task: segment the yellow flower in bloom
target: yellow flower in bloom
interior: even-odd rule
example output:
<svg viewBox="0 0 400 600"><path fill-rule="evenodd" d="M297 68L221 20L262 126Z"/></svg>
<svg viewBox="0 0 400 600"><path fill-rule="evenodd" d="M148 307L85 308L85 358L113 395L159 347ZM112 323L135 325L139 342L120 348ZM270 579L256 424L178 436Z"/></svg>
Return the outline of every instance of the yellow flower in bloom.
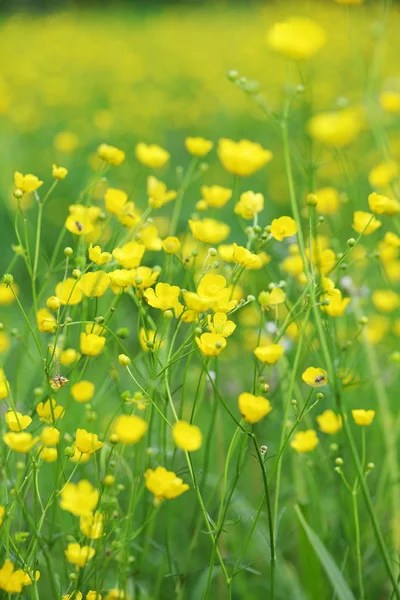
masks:
<svg viewBox="0 0 400 600"><path fill-rule="evenodd" d="M147 250L156 251L161 250L162 246L162 240L159 236L158 231L156 226L152 224L149 224L144 227L142 227L138 233L139 240L144 245Z"/></svg>
<svg viewBox="0 0 400 600"><path fill-rule="evenodd" d="M82 354L89 356L96 356L101 353L104 347L106 341L105 337L97 335L93 333L83 333L83 331L80 335L80 350Z"/></svg>
<svg viewBox="0 0 400 600"><path fill-rule="evenodd" d="M98 156L107 163L112 166L119 166L124 162L125 158L125 152L124 152L116 147L103 143L98 147L97 152Z"/></svg>
<svg viewBox="0 0 400 600"><path fill-rule="evenodd" d="M123 591L115 589L111 590L110 590L106 597L105 596L104 600L128 600L128 599Z"/></svg>
<svg viewBox="0 0 400 600"><path fill-rule="evenodd" d="M317 53L326 43L326 34L324 29L314 20L304 17L290 17L286 21L274 24L267 33L266 40L271 49L287 58L295 60L309 59Z"/></svg>
<svg viewBox="0 0 400 600"><path fill-rule="evenodd" d="M329 146L339 148L347 146L355 140L361 132L362 126L362 120L359 114L353 109L347 109L335 112L326 112L313 116L309 121L307 126L308 132L313 139Z"/></svg>
<svg viewBox="0 0 400 600"><path fill-rule="evenodd" d="M16 296L17 295L19 290L15 283L13 284L12 289L7 285L4 282L0 282L0 305L8 305L15 301L15 297L13 292L14 290Z"/></svg>
<svg viewBox="0 0 400 600"><path fill-rule="evenodd" d="M381 93L379 97L379 102L382 109L392 114L400 114L400 93L396 91L392 91L388 90Z"/></svg>
<svg viewBox="0 0 400 600"><path fill-rule="evenodd" d="M365 332L366 338L368 342L374 345L379 343L383 340L387 333L389 329L389 322L388 318L380 315L373 315L369 320L368 324L365 328Z"/></svg>
<svg viewBox="0 0 400 600"><path fill-rule="evenodd" d="M0 401L8 397L10 387L3 369L0 368Z"/></svg>
<svg viewBox="0 0 400 600"><path fill-rule="evenodd" d="M211 186L202 186L201 191L202 197L209 207L216 208L221 208L231 199L232 195L232 190L228 188L223 187L219 185L213 185Z"/></svg>
<svg viewBox="0 0 400 600"><path fill-rule="evenodd" d="M168 254L177 254L180 250L181 246L180 242L178 238L173 236L169 236L162 241L162 247L164 251Z"/></svg>
<svg viewBox="0 0 400 600"><path fill-rule="evenodd" d="M12 450L21 453L26 453L30 451L38 441L40 439L37 437L33 437L32 434L25 432L8 432L3 436L3 440L8 447Z"/></svg>
<svg viewBox="0 0 400 600"><path fill-rule="evenodd" d="M271 344L267 346L261 346L257 347L254 351L255 356L262 362L265 364L275 364L282 356L284 352L284 348L279 344Z"/></svg>
<svg viewBox="0 0 400 600"><path fill-rule="evenodd" d="M234 208L234 212L239 215L244 219L251 220L264 209L264 198L263 194L250 191L248 191L241 194L239 200Z"/></svg>
<svg viewBox="0 0 400 600"><path fill-rule="evenodd" d="M168 161L170 157L170 153L165 150L159 146L154 144L152 145L148 145L144 143L139 143L136 147L135 152L137 159L144 165L148 167L155 168L159 168L164 166Z"/></svg>
<svg viewBox="0 0 400 600"><path fill-rule="evenodd" d="M338 432L342 427L342 421L341 416L336 414L333 410L329 409L318 416L316 418L320 430L324 433L332 435Z"/></svg>
<svg viewBox="0 0 400 600"><path fill-rule="evenodd" d="M8 593L17 593L19 594L22 590L23 586L30 585L32 582L28 575L28 581L27 579L27 575L22 569L14 570L14 566L8 558L0 569L0 589Z"/></svg>
<svg viewBox="0 0 400 600"><path fill-rule="evenodd" d="M273 220L270 227L270 231L275 240L281 241L285 238L295 236L298 230L296 221L290 217L284 216Z"/></svg>
<svg viewBox="0 0 400 600"><path fill-rule="evenodd" d="M75 445L78 451L84 454L91 454L95 452L103 447L104 443L99 441L97 434L90 433L84 429L77 429L76 436Z"/></svg>
<svg viewBox="0 0 400 600"><path fill-rule="evenodd" d="M400 212L400 203L393 199L374 192L369 195L368 200L370 210L375 214L380 214L394 215Z"/></svg>
<svg viewBox="0 0 400 600"><path fill-rule="evenodd" d="M54 333L57 327L57 322L53 315L45 308L40 308L37 312L36 316L37 324L39 331L46 333Z"/></svg>
<svg viewBox="0 0 400 600"><path fill-rule="evenodd" d="M156 349L160 346L160 342L155 343L155 338L156 332L152 330L146 330L142 327L139 332L139 342L142 348L145 352L149 352L151 348L155 347Z"/></svg>
<svg viewBox="0 0 400 600"><path fill-rule="evenodd" d="M83 535L90 539L99 539L103 535L104 521L104 516L101 512L97 512L93 513L89 513L80 516L80 530Z"/></svg>
<svg viewBox="0 0 400 600"><path fill-rule="evenodd" d="M272 411L270 401L262 396L257 396L246 392L239 394L238 402L240 413L245 420L250 423L256 423Z"/></svg>
<svg viewBox="0 0 400 600"><path fill-rule="evenodd" d="M82 403L88 402L93 398L95 390L95 385L91 382L83 380L72 386L71 390L71 394L75 401Z"/></svg>
<svg viewBox="0 0 400 600"><path fill-rule="evenodd" d="M336 214L340 208L340 195L337 189L333 187L326 187L318 189L316 192L317 200L316 210L318 214L325 215L329 215Z"/></svg>
<svg viewBox="0 0 400 600"><path fill-rule="evenodd" d="M79 143L79 139L77 135L73 132L69 131L61 131L55 136L53 144L56 150L66 153L71 153L78 147Z"/></svg>
<svg viewBox="0 0 400 600"><path fill-rule="evenodd" d="M62 596L62 600L83 600L83 595L82 593L78 591L79 592L74 592L70 594L65 594L67 595Z"/></svg>
<svg viewBox="0 0 400 600"><path fill-rule="evenodd" d="M345 311L351 300L350 298L343 298L341 291L337 289L329 290L329 293L320 297L322 301L329 300L329 305L321 305L321 310L327 314L332 317L339 317L343 315Z"/></svg>
<svg viewBox="0 0 400 600"><path fill-rule="evenodd" d="M258 295L258 300L263 309L267 309L272 306L276 306L285 302L286 298L286 294L282 289L278 287L274 287L271 291L263 291Z"/></svg>
<svg viewBox="0 0 400 600"><path fill-rule="evenodd" d="M210 218L206 218L199 220L189 220L189 226L195 239L206 243L217 244L225 240L230 235L230 228L227 224Z"/></svg>
<svg viewBox="0 0 400 600"><path fill-rule="evenodd" d="M352 226L354 230L358 233L365 235L369 235L373 233L380 227L382 223L374 217L375 216L371 213L363 211L355 211L353 217L353 222Z"/></svg>
<svg viewBox="0 0 400 600"><path fill-rule="evenodd" d="M352 412L352 416L356 424L360 426L368 426L373 422L375 415L375 411L373 410L356 409L351 411Z"/></svg>
<svg viewBox="0 0 400 600"><path fill-rule="evenodd" d="M89 591L86 595L85 600L102 600L102 595L98 593L95 591ZM77 598L76 600L78 600Z"/></svg>
<svg viewBox="0 0 400 600"><path fill-rule="evenodd" d="M381 163L376 166L369 172L368 179L371 186L379 188L385 187L389 186L394 178L398 176L399 170L398 165L393 161L387 161Z"/></svg>
<svg viewBox="0 0 400 600"><path fill-rule="evenodd" d="M185 140L185 146L189 153L195 156L200 157L204 156L210 152L213 146L213 142L205 139L201 137L187 137Z"/></svg>
<svg viewBox="0 0 400 600"><path fill-rule="evenodd" d="M60 431L55 427L45 427L42 432L40 440L43 445L48 446L55 446L59 443L60 437Z"/></svg>
<svg viewBox="0 0 400 600"><path fill-rule="evenodd" d="M178 308L179 304L180 287L161 282L156 284L155 289L149 288L144 291L144 296L149 305L153 307L164 311L173 308Z"/></svg>
<svg viewBox="0 0 400 600"><path fill-rule="evenodd" d="M196 451L201 447L202 443L202 434L200 428L185 421L180 420L176 422L173 426L172 431L173 439L176 446L188 452Z"/></svg>
<svg viewBox="0 0 400 600"><path fill-rule="evenodd" d="M160 274L160 270L154 270L149 267L144 266L140 266L135 269L131 272L131 278L133 286L140 289L143 289L153 286Z"/></svg>
<svg viewBox="0 0 400 600"><path fill-rule="evenodd" d="M397 309L400 305L400 296L393 290L388 289L384 290L376 290L372 295L372 301L375 307L382 312L386 312L390 313Z"/></svg>
<svg viewBox="0 0 400 600"><path fill-rule="evenodd" d="M163 206L167 203L175 199L177 194L176 192L171 190L168 192L166 183L159 181L155 176L149 176L147 179L147 186L148 202L149 206L155 208L159 208Z"/></svg>
<svg viewBox="0 0 400 600"><path fill-rule="evenodd" d="M110 284L110 279L109 275L105 272L100 270L95 272L88 272L82 275L77 284L77 287L82 291L85 296L89 298L98 297L102 296L107 290Z"/></svg>
<svg viewBox="0 0 400 600"><path fill-rule="evenodd" d="M113 425L113 434L117 436L118 442L125 444L135 444L141 439L146 432L148 428L146 421L137 415L120 415L115 421Z"/></svg>
<svg viewBox="0 0 400 600"><path fill-rule="evenodd" d="M271 151L264 149L260 144L245 140L240 140L238 143L230 139L223 138L219 140L218 149L218 155L221 162L226 170L236 175L243 176L248 176L253 174L260 169L266 164L271 161L273 156Z"/></svg>
<svg viewBox="0 0 400 600"><path fill-rule="evenodd" d="M102 252L101 247L97 245L93 247L92 243L91 243L88 250L88 255L90 260L96 264L100 266L105 264L111 261L112 257L111 253L107 252Z"/></svg>
<svg viewBox="0 0 400 600"><path fill-rule="evenodd" d="M75 565L80 568L85 566L90 559L95 555L95 549L89 546L81 546L77 543L69 543L65 555L67 559L70 563Z"/></svg>
<svg viewBox="0 0 400 600"><path fill-rule="evenodd" d="M64 407L57 405L57 404L55 399L49 399L44 402L39 402L36 408L36 411L39 417L39 420L46 423L52 423L60 418L64 417Z"/></svg>
<svg viewBox="0 0 400 600"><path fill-rule="evenodd" d="M19 172L14 172L14 181L16 188L20 190L25 193L29 193L34 191L40 187L43 183L37 176L30 174L24 175Z"/></svg>
<svg viewBox="0 0 400 600"><path fill-rule="evenodd" d="M119 216L124 210L128 197L126 193L122 190L114 188L107 188L105 195L105 204L106 210L112 214Z"/></svg>
<svg viewBox="0 0 400 600"><path fill-rule="evenodd" d="M94 223L100 214L100 209L97 207L87 207L80 204L68 206L70 214L65 221L65 226L72 234L79 236L84 236L93 232L94 227Z"/></svg>
<svg viewBox="0 0 400 600"><path fill-rule="evenodd" d="M0 505L0 527L3 523L4 517L6 510L5 512L5 507Z"/></svg>
<svg viewBox="0 0 400 600"><path fill-rule="evenodd" d="M208 325L208 329L213 333L224 337L228 337L233 334L236 328L236 324L232 321L228 320L226 313L216 312L213 316L209 315L207 317Z"/></svg>
<svg viewBox="0 0 400 600"><path fill-rule="evenodd" d="M148 469L144 474L146 488L154 495L156 500L160 502L166 499L173 499L179 496L188 490L189 486L173 472L168 470L161 466L159 466L155 469Z"/></svg>
<svg viewBox="0 0 400 600"><path fill-rule="evenodd" d="M233 260L242 266L254 269L259 269L263 267L262 262L260 257L256 254L251 253L247 248L240 246L233 242L233 254L232 256Z"/></svg>
<svg viewBox="0 0 400 600"><path fill-rule="evenodd" d="M318 445L319 441L315 430L307 430L303 432L297 432L290 444L293 449L300 453L305 453L311 451Z"/></svg>
<svg viewBox="0 0 400 600"><path fill-rule="evenodd" d="M199 337L195 338L197 344L201 352L206 356L218 356L223 349L225 348L227 343L225 338L223 336L212 333L204 333Z"/></svg>
<svg viewBox="0 0 400 600"><path fill-rule="evenodd" d="M113 256L122 267L126 269L131 269L135 267L139 266L146 248L143 244L136 242L129 242L120 248L115 248L112 253Z"/></svg>
<svg viewBox="0 0 400 600"><path fill-rule="evenodd" d="M42 449L40 453L40 457L43 461L48 463L55 462L57 459L57 450L56 448L48 447L42 447Z"/></svg>
<svg viewBox="0 0 400 600"><path fill-rule="evenodd" d="M324 369L317 367L309 367L303 372L302 377L303 381L308 385L312 387L320 387L326 385L328 382L328 378L327 373Z"/></svg>
<svg viewBox="0 0 400 600"><path fill-rule="evenodd" d="M54 164L52 166L52 176L56 179L61 180L65 179L68 174L68 170L64 167L56 166L58 165Z"/></svg>
<svg viewBox="0 0 400 600"><path fill-rule="evenodd" d="M17 411L9 410L5 415L5 419L8 427L11 431L16 432L20 432L27 428L32 422L32 418L28 415L24 415Z"/></svg>
<svg viewBox="0 0 400 600"><path fill-rule="evenodd" d="M76 280L72 278L68 278L64 281L60 282L56 285L55 294L63 305L73 305L77 304L81 301L83 296L82 291L78 288Z"/></svg>
<svg viewBox="0 0 400 600"><path fill-rule="evenodd" d="M60 507L76 516L81 516L93 512L97 505L99 498L99 493L88 480L82 480L77 483L68 483L62 488L61 493Z"/></svg>
<svg viewBox="0 0 400 600"><path fill-rule="evenodd" d="M131 286L132 284L132 271L123 269L117 269L109 273L110 278L113 291L120 292L121 290Z"/></svg>

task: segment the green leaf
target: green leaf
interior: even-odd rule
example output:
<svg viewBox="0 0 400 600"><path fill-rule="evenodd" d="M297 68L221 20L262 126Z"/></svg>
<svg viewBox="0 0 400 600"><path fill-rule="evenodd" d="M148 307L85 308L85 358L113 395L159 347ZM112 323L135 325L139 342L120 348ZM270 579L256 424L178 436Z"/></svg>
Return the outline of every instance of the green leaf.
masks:
<svg viewBox="0 0 400 600"><path fill-rule="evenodd" d="M298 518L310 543L314 550L322 566L336 593L338 600L356 600L341 572L330 554L314 530L307 523L298 505L294 506Z"/></svg>

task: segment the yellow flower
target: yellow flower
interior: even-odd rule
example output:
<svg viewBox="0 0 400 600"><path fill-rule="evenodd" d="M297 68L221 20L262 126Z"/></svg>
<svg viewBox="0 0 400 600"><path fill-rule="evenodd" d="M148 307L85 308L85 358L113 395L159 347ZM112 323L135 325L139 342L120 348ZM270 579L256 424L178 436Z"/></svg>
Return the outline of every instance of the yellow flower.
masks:
<svg viewBox="0 0 400 600"><path fill-rule="evenodd" d="M0 401L8 397L9 391L10 388L9 383L6 378L6 376L3 370L3 369L0 368Z"/></svg>
<svg viewBox="0 0 400 600"><path fill-rule="evenodd" d="M363 211L355 211L353 218L353 229L360 234L369 235L373 233L381 226L381 222L375 218L373 214Z"/></svg>
<svg viewBox="0 0 400 600"><path fill-rule="evenodd" d="M105 337L97 335L93 333L83 333L83 331L80 335L80 350L82 354L89 356L96 356L101 353L104 347L106 341Z"/></svg>
<svg viewBox="0 0 400 600"><path fill-rule="evenodd" d="M163 206L167 203L175 199L177 194L176 192L171 190L168 192L166 183L159 181L155 176L149 176L147 179L147 184L148 204L153 208L159 208Z"/></svg>
<svg viewBox="0 0 400 600"><path fill-rule="evenodd" d="M79 143L79 139L77 135L73 132L69 131L60 131L55 137L53 143L55 149L61 152L67 153L71 153L78 147Z"/></svg>
<svg viewBox="0 0 400 600"><path fill-rule="evenodd" d="M247 248L240 246L233 242L233 254L232 256L233 260L242 266L254 269L259 269L263 267L262 262L260 257L256 254L251 253Z"/></svg>
<svg viewBox="0 0 400 600"><path fill-rule="evenodd" d="M375 415L375 411L373 410L356 409L351 411L352 412L352 416L356 424L360 426L368 426L373 422Z"/></svg>
<svg viewBox="0 0 400 600"><path fill-rule="evenodd" d="M124 289L132 285L132 271L123 269L117 269L109 273L110 278L113 291L119 292ZM116 290L113 289L116 288Z"/></svg>
<svg viewBox="0 0 400 600"><path fill-rule="evenodd" d="M387 289L385 290L376 290L372 295L372 301L375 307L379 310L383 312L392 312L397 309L400 305L400 298L398 294L393 290Z"/></svg>
<svg viewBox="0 0 400 600"><path fill-rule="evenodd" d="M96 264L100 266L105 264L112 260L112 255L108 252L102 252L101 247L97 245L93 247L92 243L91 243L88 250L88 255L90 260Z"/></svg>
<svg viewBox="0 0 400 600"><path fill-rule="evenodd" d="M90 539L99 539L103 535L104 521L104 515L98 511L94 513L90 512L86 514L80 516L80 530L83 535Z"/></svg>
<svg viewBox="0 0 400 600"><path fill-rule="evenodd" d="M91 382L83 380L72 386L71 390L71 394L75 401L80 403L84 403L89 401L93 398L95 390L95 385Z"/></svg>
<svg viewBox="0 0 400 600"><path fill-rule="evenodd" d="M57 460L57 456L58 456L56 448L48 447L42 447L40 454L40 458L45 462L49 463L54 462Z"/></svg>
<svg viewBox="0 0 400 600"><path fill-rule="evenodd" d="M145 352L149 352L151 348L154 348L155 342L155 338L156 332L152 330L146 330L142 327L139 332L139 342L142 348ZM158 342L156 346L156 347L160 347L160 342Z"/></svg>
<svg viewBox="0 0 400 600"><path fill-rule="evenodd" d="M8 305L15 301L15 298L13 291L15 292L15 295L19 296L18 295L19 290L15 283L13 284L12 289L7 285L3 282L0 282L0 305Z"/></svg>
<svg viewBox="0 0 400 600"><path fill-rule="evenodd" d="M180 287L161 282L156 284L155 289L149 288L144 291L144 296L149 305L153 307L164 311L173 308L178 308L179 304Z"/></svg>
<svg viewBox="0 0 400 600"><path fill-rule="evenodd" d="M326 34L324 29L314 20L304 17L290 17L286 21L274 24L268 31L266 40L269 46L276 52L290 59L297 60L308 59L315 55L326 43Z"/></svg>
<svg viewBox="0 0 400 600"><path fill-rule="evenodd" d="M67 559L70 563L75 565L80 568L85 566L90 559L95 555L95 549L89 546L81 546L77 543L69 543L65 555Z"/></svg>
<svg viewBox="0 0 400 600"><path fill-rule="evenodd" d="M14 181L16 188L20 190L25 193L29 193L34 191L40 187L43 183L37 176L30 174L24 175L19 172L14 172Z"/></svg>
<svg viewBox="0 0 400 600"><path fill-rule="evenodd" d="M131 269L140 265L143 255L145 251L145 247L143 244L136 242L130 242L119 248L115 248L112 253L113 256L122 267L126 269Z"/></svg>
<svg viewBox="0 0 400 600"><path fill-rule="evenodd" d="M102 595L100 594L95 591L89 591L86 595L85 600L102 600ZM75 599L78 600L80 599Z"/></svg>
<svg viewBox="0 0 400 600"><path fill-rule="evenodd" d="M329 301L329 305L321 305L321 310L327 314L332 317L339 317L343 315L345 311L351 300L350 298L342 298L342 294L340 290L334 289L329 291L329 293L321 296L321 301Z"/></svg>
<svg viewBox="0 0 400 600"><path fill-rule="evenodd" d="M189 153L195 156L200 157L204 156L210 152L213 146L213 142L205 139L201 137L187 137L185 140L185 147Z"/></svg>
<svg viewBox="0 0 400 600"><path fill-rule="evenodd" d="M156 226L152 224L149 224L144 227L142 227L138 233L139 240L143 244L146 249L153 251L157 251L161 250L162 246L162 240L159 236L158 231Z"/></svg>
<svg viewBox="0 0 400 600"><path fill-rule="evenodd" d="M278 287L274 287L271 291L263 291L258 295L258 300L263 309L267 309L272 306L276 306L285 302L286 298L286 294L282 289Z"/></svg>
<svg viewBox="0 0 400 600"><path fill-rule="evenodd" d="M373 192L369 195L368 200L370 210L374 213L379 215L384 214L390 215L392 216L400 212L400 204L394 199Z"/></svg>
<svg viewBox="0 0 400 600"><path fill-rule="evenodd" d="M317 141L332 147L340 148L347 146L357 138L362 128L362 120L359 114L353 109L346 109L335 112L326 112L313 116L309 121L307 126L309 135Z"/></svg>
<svg viewBox="0 0 400 600"><path fill-rule="evenodd" d="M99 498L99 493L88 480L82 480L77 483L68 483L62 488L61 493L60 507L76 516L81 516L93 512L97 505Z"/></svg>
<svg viewBox="0 0 400 600"><path fill-rule="evenodd" d="M217 312L213 316L209 315L207 316L208 324L208 328L210 332L220 336L227 337L233 334L236 328L236 324L234 322L227 319L227 315L225 313Z"/></svg>
<svg viewBox="0 0 400 600"><path fill-rule="evenodd" d="M81 301L83 296L82 291L78 288L76 280L72 278L68 278L62 281L57 284L55 290L55 294L60 300L61 304L66 305L73 305L77 304Z"/></svg>
<svg viewBox="0 0 400 600"><path fill-rule="evenodd" d="M200 429L196 426L189 423L181 420L176 422L173 426L172 431L173 438L175 445L184 450L189 452L197 451L201 447L202 443L202 434Z"/></svg>
<svg viewBox="0 0 400 600"><path fill-rule="evenodd" d="M163 250L168 254L177 254L180 250L181 246L180 242L178 238L173 236L169 236L163 240L162 245Z"/></svg>
<svg viewBox="0 0 400 600"><path fill-rule="evenodd" d="M389 329L389 322L388 318L380 315L373 315L369 320L368 324L365 328L365 332L366 338L368 342L374 345L379 343L383 340L387 333Z"/></svg>
<svg viewBox="0 0 400 600"><path fill-rule="evenodd" d="M0 527L3 523L4 518L6 511L4 506L0 505Z"/></svg>
<svg viewBox="0 0 400 600"><path fill-rule="evenodd" d="M30 451L38 441L40 439L37 437L33 437L32 434L25 432L8 432L3 436L3 440L8 447L12 450L21 453L26 453Z"/></svg>
<svg viewBox="0 0 400 600"><path fill-rule="evenodd" d="M316 417L317 422L319 427L322 432L331 435L337 433L342 427L342 421L341 416L336 414L332 409L325 410L321 415Z"/></svg>
<svg viewBox="0 0 400 600"><path fill-rule="evenodd" d="M46 333L54 333L57 327L57 322L53 315L45 308L40 308L37 312L36 316L37 324L39 331Z"/></svg>
<svg viewBox="0 0 400 600"><path fill-rule="evenodd" d="M148 145L144 143L139 143L136 147L135 153L138 160L144 165L148 167L155 168L159 168L164 166L168 161L171 155L165 150L159 146L154 144L152 145Z"/></svg>
<svg viewBox="0 0 400 600"><path fill-rule="evenodd" d="M5 415L5 419L8 427L11 431L16 432L20 432L27 428L32 422L32 418L28 415L24 415L17 411L9 410Z"/></svg>
<svg viewBox="0 0 400 600"><path fill-rule="evenodd" d="M319 441L315 430L307 430L303 432L297 432L290 444L293 449L300 453L305 453L311 451L318 445Z"/></svg>
<svg viewBox="0 0 400 600"><path fill-rule="evenodd" d="M61 364L64 366L68 366L80 359L80 355L75 349L71 348L67 348L61 352L59 359Z"/></svg>
<svg viewBox="0 0 400 600"><path fill-rule="evenodd" d="M250 423L256 423L272 411L270 401L262 396L258 396L245 392L239 395L238 401L240 413L245 420Z"/></svg>
<svg viewBox="0 0 400 600"><path fill-rule="evenodd" d="M77 429L76 436L75 445L78 451L84 454L91 454L95 452L103 447L104 443L99 441L97 434L90 433L84 429Z"/></svg>
<svg viewBox="0 0 400 600"><path fill-rule="evenodd" d="M236 175L243 176L248 176L253 174L260 169L272 159L273 155L269 150L265 150L260 144L251 142L247 140L241 140L238 142L229 139L223 138L219 140L218 149L218 155L221 162L226 170Z"/></svg>
<svg viewBox="0 0 400 600"><path fill-rule="evenodd" d="M264 209L264 198L263 194L250 191L248 191L241 194L240 198L234 208L234 212L239 215L244 219L251 220Z"/></svg>
<svg viewBox="0 0 400 600"><path fill-rule="evenodd" d="M369 172L368 179L371 186L379 188L386 187L390 185L393 180L398 174L399 171L398 166L394 161L387 161L381 163L377 165Z"/></svg>
<svg viewBox="0 0 400 600"><path fill-rule="evenodd" d="M62 596L62 600L83 600L83 595L82 593L78 591L79 592L72 592L71 594L67 594Z"/></svg>
<svg viewBox="0 0 400 600"><path fill-rule="evenodd" d="M113 425L113 434L117 436L118 442L129 445L137 443L143 436L146 432L148 428L146 421L137 415L119 415Z"/></svg>
<svg viewBox="0 0 400 600"><path fill-rule="evenodd" d="M327 373L324 369L317 367L309 367L303 372L302 377L303 381L308 385L312 387L320 387L326 385L328 382L328 378Z"/></svg>
<svg viewBox="0 0 400 600"><path fill-rule="evenodd" d="M177 497L188 490L189 486L182 481L174 472L166 470L165 467L159 466L155 469L148 469L144 475L146 488L155 496L156 501L160 502L166 499L173 499Z"/></svg>
<svg viewBox="0 0 400 600"><path fill-rule="evenodd" d="M60 431L55 427L45 427L42 432L40 440L43 445L48 446L55 446L59 443L60 437Z"/></svg>
<svg viewBox="0 0 400 600"><path fill-rule="evenodd" d="M103 143L98 147L97 152L98 156L107 163L112 166L119 166L124 162L125 158L125 152L124 152L116 147Z"/></svg>
<svg viewBox="0 0 400 600"><path fill-rule="evenodd" d="M379 97L379 102L383 110L384 110L392 114L400 114L400 93L396 91L392 91L388 90L381 93Z"/></svg>
<svg viewBox="0 0 400 600"><path fill-rule="evenodd" d="M110 284L110 278L108 274L100 270L95 272L88 272L82 275L79 280L77 286L83 292L85 296L89 298L98 297L102 296L107 290Z"/></svg>
<svg viewBox="0 0 400 600"><path fill-rule="evenodd" d="M214 208L221 208L231 199L232 195L232 190L228 188L223 187L219 185L213 185L211 186L202 186L201 191L202 197L208 206Z"/></svg>
<svg viewBox="0 0 400 600"><path fill-rule="evenodd" d="M189 226L195 239L206 243L217 244L225 240L230 235L230 227L225 223L209 218L198 220L189 220Z"/></svg>
<svg viewBox="0 0 400 600"><path fill-rule="evenodd" d="M29 582L27 581L26 574L22 569L14 570L14 566L8 558L0 569L0 589L8 593L17 593L19 594L22 590L23 586L29 585L32 583L28 575Z"/></svg>
<svg viewBox="0 0 400 600"><path fill-rule="evenodd" d="M273 220L270 227L270 231L275 240L282 241L284 238L293 236L297 233L298 229L296 221L290 217L284 216Z"/></svg>
<svg viewBox="0 0 400 600"><path fill-rule="evenodd" d="M122 190L114 188L108 188L105 193L105 204L106 210L112 214L119 216L124 210L128 197L126 193Z"/></svg>
<svg viewBox="0 0 400 600"><path fill-rule="evenodd" d="M100 214L100 209L97 207L87 207L80 204L75 205L70 205L69 210L70 214L65 221L65 226L72 234L79 236L86 236L94 231L94 223Z"/></svg>
<svg viewBox="0 0 400 600"><path fill-rule="evenodd" d="M183 294L186 307L197 312L204 312L211 309L217 312L228 312L236 306L236 302L231 299L231 291L229 287L226 287L226 279L222 275L210 274L206 274L201 280L197 288L197 293L191 292L185 292Z"/></svg>
<svg viewBox="0 0 400 600"><path fill-rule="evenodd" d="M58 165L54 164L52 166L52 176L56 179L61 180L65 179L68 173L68 170L64 167L56 166Z"/></svg>
<svg viewBox="0 0 400 600"><path fill-rule="evenodd" d="M58 297L54 296L50 296L46 301L46 306L51 310L56 311L60 308L61 304L61 303Z"/></svg>
<svg viewBox="0 0 400 600"><path fill-rule="evenodd" d="M57 405L57 404L55 399L49 399L44 402L39 402L36 408L36 411L39 417L39 420L46 423L52 423L60 418L64 417L64 407Z"/></svg>
<svg viewBox="0 0 400 600"><path fill-rule="evenodd" d="M218 356L223 349L225 348L227 343L225 338L223 336L212 333L203 333L200 337L196 337L195 340L201 352L206 356Z"/></svg>
<svg viewBox="0 0 400 600"><path fill-rule="evenodd" d="M160 274L160 270L154 270L149 267L144 266L140 266L132 271L131 275L132 285L137 288L144 289L154 285L157 279Z"/></svg>
<svg viewBox="0 0 400 600"><path fill-rule="evenodd" d="M317 203L316 210L318 214L325 215L332 215L337 213L340 208L340 195L337 189L333 187L325 187L317 190L316 193L317 199Z"/></svg>
<svg viewBox="0 0 400 600"><path fill-rule="evenodd" d="M275 364L282 356L284 352L284 348L279 344L271 344L267 346L261 346L257 347L254 351L255 356L262 362L265 364Z"/></svg>

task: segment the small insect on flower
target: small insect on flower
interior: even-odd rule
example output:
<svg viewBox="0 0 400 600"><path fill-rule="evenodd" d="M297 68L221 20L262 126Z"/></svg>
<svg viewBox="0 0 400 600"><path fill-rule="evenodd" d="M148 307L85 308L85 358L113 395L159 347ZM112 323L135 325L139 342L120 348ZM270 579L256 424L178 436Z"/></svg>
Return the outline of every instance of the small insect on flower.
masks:
<svg viewBox="0 0 400 600"><path fill-rule="evenodd" d="M50 379L50 383L51 387L53 390L57 390L63 388L69 381L67 378L58 374L54 376L54 377Z"/></svg>

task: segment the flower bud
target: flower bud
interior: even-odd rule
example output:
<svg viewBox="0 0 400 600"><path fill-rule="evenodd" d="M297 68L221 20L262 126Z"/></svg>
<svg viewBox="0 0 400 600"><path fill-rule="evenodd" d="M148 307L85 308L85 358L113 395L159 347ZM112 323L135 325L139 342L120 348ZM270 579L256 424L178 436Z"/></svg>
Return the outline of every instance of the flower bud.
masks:
<svg viewBox="0 0 400 600"><path fill-rule="evenodd" d="M12 274L8 273L3 275L3 281L6 285L10 285L14 283L14 278Z"/></svg>
<svg viewBox="0 0 400 600"><path fill-rule="evenodd" d="M122 366L128 366L131 364L131 360L128 356L124 354L120 354L118 357L119 364Z"/></svg>
<svg viewBox="0 0 400 600"><path fill-rule="evenodd" d="M337 457L335 460L335 465L338 466L343 466L344 463L342 458L341 457Z"/></svg>
<svg viewBox="0 0 400 600"><path fill-rule="evenodd" d="M349 238L347 241L347 245L350 247L354 247L356 243L356 240L353 238Z"/></svg>
<svg viewBox="0 0 400 600"><path fill-rule="evenodd" d="M71 247L68 247L64 248L64 255L68 257L71 257L73 254L73 249Z"/></svg>
<svg viewBox="0 0 400 600"><path fill-rule="evenodd" d="M164 318L168 319L172 319L173 317L173 311L169 309L167 310L165 310L163 314Z"/></svg>
<svg viewBox="0 0 400 600"><path fill-rule="evenodd" d="M61 305L60 299L59 298L55 296L52 296L47 299L46 304L49 309L55 311L59 309Z"/></svg>
<svg viewBox="0 0 400 600"><path fill-rule="evenodd" d="M317 194L313 193L309 193L306 198L306 204L309 206L317 206L318 200Z"/></svg>

